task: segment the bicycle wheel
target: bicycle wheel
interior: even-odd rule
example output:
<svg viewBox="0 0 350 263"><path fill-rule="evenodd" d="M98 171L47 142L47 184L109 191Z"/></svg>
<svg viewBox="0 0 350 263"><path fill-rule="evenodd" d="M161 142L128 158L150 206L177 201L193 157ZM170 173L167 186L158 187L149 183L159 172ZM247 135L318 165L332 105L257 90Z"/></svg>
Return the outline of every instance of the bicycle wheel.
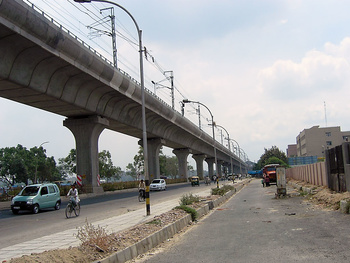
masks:
<svg viewBox="0 0 350 263"><path fill-rule="evenodd" d="M75 206L74 211L75 215L78 216L80 215L80 204L79 203Z"/></svg>
<svg viewBox="0 0 350 263"><path fill-rule="evenodd" d="M69 202L66 207L65 212L66 218L70 218L72 213L72 209L73 210L71 205Z"/></svg>
<svg viewBox="0 0 350 263"><path fill-rule="evenodd" d="M141 193L139 193L138 198L139 202L142 202L143 201L143 197Z"/></svg>

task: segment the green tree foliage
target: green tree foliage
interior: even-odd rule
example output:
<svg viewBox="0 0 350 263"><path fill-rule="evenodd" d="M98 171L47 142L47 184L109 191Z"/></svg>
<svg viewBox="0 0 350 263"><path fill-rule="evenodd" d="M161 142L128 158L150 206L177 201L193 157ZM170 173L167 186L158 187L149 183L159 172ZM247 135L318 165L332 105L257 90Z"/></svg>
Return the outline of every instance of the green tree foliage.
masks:
<svg viewBox="0 0 350 263"><path fill-rule="evenodd" d="M105 151L100 152L99 155L99 173L101 177L102 178L107 180L108 181L113 178L118 179L120 179L122 172L121 168L119 167L115 167L111 159L111 155L109 151L103 150ZM58 169L60 172L64 177L75 175L77 170L76 165L77 167L77 162L76 149L71 149L67 157L63 158L60 158L59 161Z"/></svg>
<svg viewBox="0 0 350 263"><path fill-rule="evenodd" d="M264 153L260 158L257 164L255 165L254 170L258 170L262 169L265 165L269 164L278 163L287 166L288 163L288 159L285 153L279 150L279 148L275 146L273 146L269 149L264 149L265 152Z"/></svg>
<svg viewBox="0 0 350 263"><path fill-rule="evenodd" d="M71 149L67 157L63 158L59 158L58 170L62 175L65 178L72 175L76 174L76 159L77 161L76 154L76 149Z"/></svg>
<svg viewBox="0 0 350 263"><path fill-rule="evenodd" d="M130 176L135 180L137 180L138 173L135 167L132 163L129 163L126 168L126 174Z"/></svg>
<svg viewBox="0 0 350 263"><path fill-rule="evenodd" d="M134 160L133 163L129 163L126 168L126 174L137 180L140 175L143 174L144 174L144 162L143 151L143 147L140 146L138 151L137 155L134 156Z"/></svg>
<svg viewBox="0 0 350 263"><path fill-rule="evenodd" d="M171 156L173 157L166 156L165 170L164 175L170 178L175 179L176 179L179 172L178 172L179 170L178 165L178 161L176 156Z"/></svg>
<svg viewBox="0 0 350 263"><path fill-rule="evenodd" d="M56 167L55 161L53 157L47 157L46 152L43 147L34 147L29 150L22 146L19 144L15 147L8 147L0 149L0 176L11 184L22 182L27 183L29 178L33 183L35 179L39 182L59 180L60 176Z"/></svg>
<svg viewBox="0 0 350 263"><path fill-rule="evenodd" d="M178 174L178 161L176 156L174 156L170 157L163 154L162 149L160 149L159 156L160 175L165 176L171 178L176 178ZM133 163L129 163L126 168L126 174L133 177L135 180L138 179L138 176L143 174L144 172L144 166L143 149L144 148L140 147L137 155L134 156L134 161Z"/></svg>
<svg viewBox="0 0 350 263"><path fill-rule="evenodd" d="M120 179L122 171L120 167L115 167L111 159L111 155L109 151L103 150L105 151L100 152L99 155L99 171L101 178L104 178L108 181L113 178L118 180L119 179Z"/></svg>

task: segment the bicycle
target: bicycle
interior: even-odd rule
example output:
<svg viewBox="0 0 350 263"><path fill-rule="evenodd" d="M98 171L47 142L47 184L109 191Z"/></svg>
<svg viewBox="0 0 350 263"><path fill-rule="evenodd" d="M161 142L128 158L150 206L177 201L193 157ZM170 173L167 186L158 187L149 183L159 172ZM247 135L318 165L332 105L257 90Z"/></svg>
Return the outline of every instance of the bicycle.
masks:
<svg viewBox="0 0 350 263"><path fill-rule="evenodd" d="M139 202L145 201L145 195L144 190L139 190L139 193L138 198Z"/></svg>
<svg viewBox="0 0 350 263"><path fill-rule="evenodd" d="M70 197L70 199L66 207L65 212L66 218L68 218L72 217L72 216L73 210L75 215L77 218L80 214L80 203L79 203L75 205L74 204L74 198L72 197Z"/></svg>

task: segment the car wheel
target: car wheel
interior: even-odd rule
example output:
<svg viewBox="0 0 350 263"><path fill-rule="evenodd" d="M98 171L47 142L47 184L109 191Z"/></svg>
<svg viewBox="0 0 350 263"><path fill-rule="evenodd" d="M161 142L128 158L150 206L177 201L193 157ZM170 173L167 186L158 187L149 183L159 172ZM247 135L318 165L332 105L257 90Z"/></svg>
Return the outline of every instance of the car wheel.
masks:
<svg viewBox="0 0 350 263"><path fill-rule="evenodd" d="M33 214L37 214L39 211L39 205L37 204L35 204L32 210Z"/></svg>
<svg viewBox="0 0 350 263"><path fill-rule="evenodd" d="M59 210L60 208L60 203L61 202L57 201L54 208L56 209L54 210Z"/></svg>
<svg viewBox="0 0 350 263"><path fill-rule="evenodd" d="M12 213L16 215L18 214L19 210L12 210Z"/></svg>

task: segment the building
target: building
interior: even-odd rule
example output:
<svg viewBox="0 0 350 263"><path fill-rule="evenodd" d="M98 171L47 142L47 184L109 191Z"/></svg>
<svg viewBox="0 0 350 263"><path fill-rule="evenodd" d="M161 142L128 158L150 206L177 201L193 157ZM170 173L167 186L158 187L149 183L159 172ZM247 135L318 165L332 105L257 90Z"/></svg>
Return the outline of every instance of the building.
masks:
<svg viewBox="0 0 350 263"><path fill-rule="evenodd" d="M348 141L350 138L350 131L342 132L339 126L333 127L329 127L321 128L318 126L314 126L308 129L304 129L296 138L297 156L316 156L323 159L325 150L340 145L344 142Z"/></svg>
<svg viewBox="0 0 350 263"><path fill-rule="evenodd" d="M297 155L297 145L295 144L291 144L289 145L288 146L287 151L287 155L288 159L290 157L296 157Z"/></svg>

